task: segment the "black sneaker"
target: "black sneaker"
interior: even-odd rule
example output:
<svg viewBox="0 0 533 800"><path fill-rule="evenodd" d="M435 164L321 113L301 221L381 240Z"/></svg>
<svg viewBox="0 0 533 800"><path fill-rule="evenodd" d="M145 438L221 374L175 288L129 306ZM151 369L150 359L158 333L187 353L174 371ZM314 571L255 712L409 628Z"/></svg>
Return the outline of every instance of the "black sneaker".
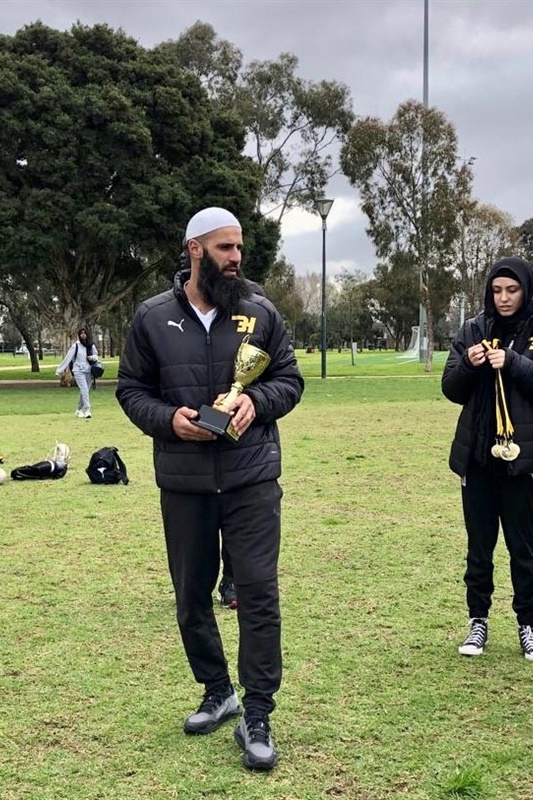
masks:
<svg viewBox="0 0 533 800"><path fill-rule="evenodd" d="M267 714L246 712L234 732L235 739L243 752L243 765L249 769L270 770L277 764L278 756L271 737L269 719Z"/></svg>
<svg viewBox="0 0 533 800"><path fill-rule="evenodd" d="M474 618L470 620L470 633L458 649L460 654L468 656L477 656L483 654L485 646L488 640L488 623L486 618ZM533 657L533 649L532 654Z"/></svg>
<svg viewBox="0 0 533 800"><path fill-rule="evenodd" d="M520 643L525 659L529 661L533 661L533 628L529 625L519 625L518 630Z"/></svg>
<svg viewBox="0 0 533 800"><path fill-rule="evenodd" d="M232 685L229 690L221 692L206 692L204 698L197 711L189 716L186 720L184 726L184 732L191 734L207 734L212 732L219 728L222 723L231 718L241 714L241 710L236 693Z"/></svg>
<svg viewBox="0 0 533 800"><path fill-rule="evenodd" d="M237 595L235 585L232 579L225 576L223 576L218 588L219 598L221 605L226 608L233 610L237 609Z"/></svg>

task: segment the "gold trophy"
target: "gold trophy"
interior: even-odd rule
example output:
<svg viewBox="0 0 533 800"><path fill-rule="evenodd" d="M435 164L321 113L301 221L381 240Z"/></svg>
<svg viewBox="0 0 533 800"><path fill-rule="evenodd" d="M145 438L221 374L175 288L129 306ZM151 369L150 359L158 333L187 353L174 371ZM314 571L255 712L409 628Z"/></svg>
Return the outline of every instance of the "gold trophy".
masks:
<svg viewBox="0 0 533 800"><path fill-rule="evenodd" d="M235 431L231 423L233 414L227 410L245 388L261 375L271 361L270 356L264 351L249 343L249 335L243 338L236 354L234 368L234 380L228 393L222 398L211 406L205 404L200 407L198 416L190 422L227 438L233 442L238 441L239 436Z"/></svg>

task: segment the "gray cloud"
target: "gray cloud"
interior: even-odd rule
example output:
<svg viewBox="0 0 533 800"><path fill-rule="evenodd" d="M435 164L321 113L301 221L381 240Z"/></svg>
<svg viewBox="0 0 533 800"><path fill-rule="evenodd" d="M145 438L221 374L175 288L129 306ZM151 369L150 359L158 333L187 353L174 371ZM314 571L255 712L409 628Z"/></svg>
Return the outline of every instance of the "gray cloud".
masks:
<svg viewBox="0 0 533 800"><path fill-rule="evenodd" d="M423 0L179 0L2 0L3 32L9 34L37 19L53 27L66 30L77 20L89 25L101 22L121 28L146 47L177 36L198 19L211 23L219 35L241 48L245 61L276 58L283 50L298 55L301 77L311 80L332 79L346 83L352 91L354 112L389 119L403 100L422 96ZM430 0L430 45L429 102L442 110L456 127L462 157L476 156L474 191L480 201L493 204L512 215L517 225L533 215L533 176L531 151L533 107L529 99L533 70L533 2L529 0ZM357 211L355 194L345 179L336 176L328 190L337 199L328 221L328 271L334 272L341 266L371 270L375 263L374 251L365 233L365 220ZM319 217L314 223L293 217L284 228L284 253L300 272L321 269L321 230Z"/></svg>

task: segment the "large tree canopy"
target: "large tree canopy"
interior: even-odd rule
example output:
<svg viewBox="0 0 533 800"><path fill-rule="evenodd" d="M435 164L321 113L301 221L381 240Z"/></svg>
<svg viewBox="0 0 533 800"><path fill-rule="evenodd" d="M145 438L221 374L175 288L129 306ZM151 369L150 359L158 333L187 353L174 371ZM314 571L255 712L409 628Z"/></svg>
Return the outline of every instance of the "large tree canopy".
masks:
<svg viewBox="0 0 533 800"><path fill-rule="evenodd" d="M389 124L373 118L362 119L354 124L342 153L341 161L344 172L361 194L363 210L369 219L368 232L374 243L379 257L389 259L397 253L403 253L412 263L421 279L421 298L426 311L428 342L426 369L431 369L433 346L433 308L447 306L454 291L454 247L459 237L461 221L471 204L470 193L472 176L470 163L459 163L457 140L454 128L438 110L410 100L401 105Z"/></svg>
<svg viewBox="0 0 533 800"><path fill-rule="evenodd" d="M257 211L280 221L286 211L295 206L310 207L323 192L329 178L338 171L338 145L343 142L353 120L350 92L344 84L334 81L307 82L297 75L298 60L293 54L283 53L274 61L255 61L243 66L241 52L229 42L219 38L211 25L198 21L176 40L162 43L157 49L172 56L181 67L200 79L214 101L221 107L235 114L245 126L247 137L247 150L262 170L261 190L257 200Z"/></svg>
<svg viewBox="0 0 533 800"><path fill-rule="evenodd" d="M253 279L261 279L274 259L278 234L277 226L263 222L255 213L262 177L257 165L242 154L246 133L235 117L213 106L195 76L182 70L163 50L147 51L126 35L102 25L88 27L77 24L68 32L60 32L36 23L0 41L0 271L10 275L12 290L31 291L41 284L51 291L67 325L81 319L91 322L126 296L137 282L156 269L170 276L176 268L187 218L199 208L213 204L225 205L238 215L245 230Z"/></svg>
<svg viewBox="0 0 533 800"><path fill-rule="evenodd" d="M198 20L175 40L169 40L161 43L158 48L171 54L181 68L195 75L212 98L224 108L231 108L235 97L235 88L238 81L243 61L242 52L230 42L219 37L211 25Z"/></svg>

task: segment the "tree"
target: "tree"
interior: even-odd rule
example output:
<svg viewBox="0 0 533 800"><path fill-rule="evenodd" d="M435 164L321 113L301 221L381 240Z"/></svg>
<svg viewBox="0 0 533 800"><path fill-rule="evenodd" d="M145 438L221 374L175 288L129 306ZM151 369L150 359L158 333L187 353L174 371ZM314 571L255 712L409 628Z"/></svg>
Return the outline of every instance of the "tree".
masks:
<svg viewBox="0 0 533 800"><path fill-rule="evenodd" d="M2 342L2 350L13 351L20 345L20 333L10 318L9 314L0 314L0 338Z"/></svg>
<svg viewBox="0 0 533 800"><path fill-rule="evenodd" d="M310 82L297 76L298 60L292 53L281 53L277 60L252 62L243 67L241 53L233 44L219 38L211 25L198 21L174 42L164 42L158 48L172 54L180 66L200 79L214 101L224 109L237 115L247 132L247 151L260 167L263 175L261 190L256 201L256 211L261 214L268 213L279 222L287 211L294 206L310 207L322 193L330 177L337 172L336 148L344 139L353 120L350 94L346 85L333 81Z"/></svg>
<svg viewBox="0 0 533 800"><path fill-rule="evenodd" d="M161 273L169 279L177 267L186 221L196 210L209 204L226 205L238 215L246 231L250 278L262 279L274 259L279 235L276 224L259 218L255 212L262 176L258 166L242 154L246 133L235 117L212 105L193 74L185 73L163 51L146 51L131 38L104 25L74 26L69 33L58 32L38 23L22 29L13 37L0 37L0 275L9 275L20 297L42 285L52 286L55 308L61 309L64 328L71 329L81 321L92 323L122 301L151 273Z"/></svg>
<svg viewBox="0 0 533 800"><path fill-rule="evenodd" d="M520 249L524 257L531 263L533 263L533 218L527 220L518 227L517 232Z"/></svg>
<svg viewBox="0 0 533 800"><path fill-rule="evenodd" d="M487 275L494 262L500 257L513 254L519 246L519 234L513 226L512 217L494 206L476 203L468 212L461 226L459 239L457 243L457 269L459 276L459 289L464 298L466 315L471 315L478 312L483 305L483 297Z"/></svg>
<svg viewBox="0 0 533 800"><path fill-rule="evenodd" d="M248 133L248 145L263 174L263 184L257 203L258 211L270 211L279 222L290 208L297 206L311 208L317 197L321 196L328 181L337 171L334 161L333 146L343 141L353 119L348 88L341 83L324 81L317 83L303 80L296 75L298 60L293 54L282 53L276 61L252 62L244 69L236 97L236 108Z"/></svg>
<svg viewBox="0 0 533 800"><path fill-rule="evenodd" d="M322 277L320 273L313 272L302 275L297 275L295 279L298 293L301 299L304 313L309 314L314 314L319 315L321 308L321 293Z"/></svg>
<svg viewBox="0 0 533 800"><path fill-rule="evenodd" d="M346 342L350 342L350 347L355 342L363 342L371 337L374 326L374 320L370 307L370 296L369 289L372 283L366 274L359 271L350 272L345 269L336 277L335 282L330 289L327 313L327 337L329 346L342 347Z"/></svg>
<svg viewBox="0 0 533 800"><path fill-rule="evenodd" d="M159 44L157 48L176 60L180 68L193 74L200 82L211 98L227 109L231 109L235 96L235 88L241 71L243 59L241 51L228 41L219 38L211 25L198 20L176 40L170 40Z"/></svg>
<svg viewBox="0 0 533 800"><path fill-rule="evenodd" d="M295 290L301 305L301 315L298 332L298 338L305 344L319 345L321 337L321 307L322 297L321 293L322 279L320 273L307 273L306 275L295 275ZM326 280L326 307L336 292L334 281Z"/></svg>
<svg viewBox="0 0 533 800"><path fill-rule="evenodd" d="M23 294L20 298L15 290L3 295L1 306L8 312L10 321L19 333L28 351L32 372L39 372L38 355L35 346L35 342L37 331L35 320L31 307L26 302L26 298Z"/></svg>
<svg viewBox="0 0 533 800"><path fill-rule="evenodd" d="M426 370L431 371L433 351L433 309L435 303L431 293L451 291L450 283L437 278L440 273L454 271L453 252L459 236L461 219L471 205L470 193L472 177L471 164L458 162L456 133L453 126L439 110L408 100L400 106L389 124L373 118L360 119L353 126L340 156L344 173L361 194L363 210L369 221L368 232L375 246L378 257L388 259L399 252L410 258L421 280L421 284L417 299L421 299L426 311L428 343ZM438 297L438 305L449 303L450 297Z"/></svg>
<svg viewBox="0 0 533 800"><path fill-rule="evenodd" d="M264 284L265 293L274 304L285 320L288 330L293 341L297 340L297 327L304 315L303 302L297 290L295 271L293 265L288 263L284 257L280 257L275 263Z"/></svg>
<svg viewBox="0 0 533 800"><path fill-rule="evenodd" d="M376 320L380 322L394 339L396 351L409 342L413 326L418 322L420 278L412 258L400 251L393 254L387 262L379 263L375 268L371 291L373 300L372 306Z"/></svg>

